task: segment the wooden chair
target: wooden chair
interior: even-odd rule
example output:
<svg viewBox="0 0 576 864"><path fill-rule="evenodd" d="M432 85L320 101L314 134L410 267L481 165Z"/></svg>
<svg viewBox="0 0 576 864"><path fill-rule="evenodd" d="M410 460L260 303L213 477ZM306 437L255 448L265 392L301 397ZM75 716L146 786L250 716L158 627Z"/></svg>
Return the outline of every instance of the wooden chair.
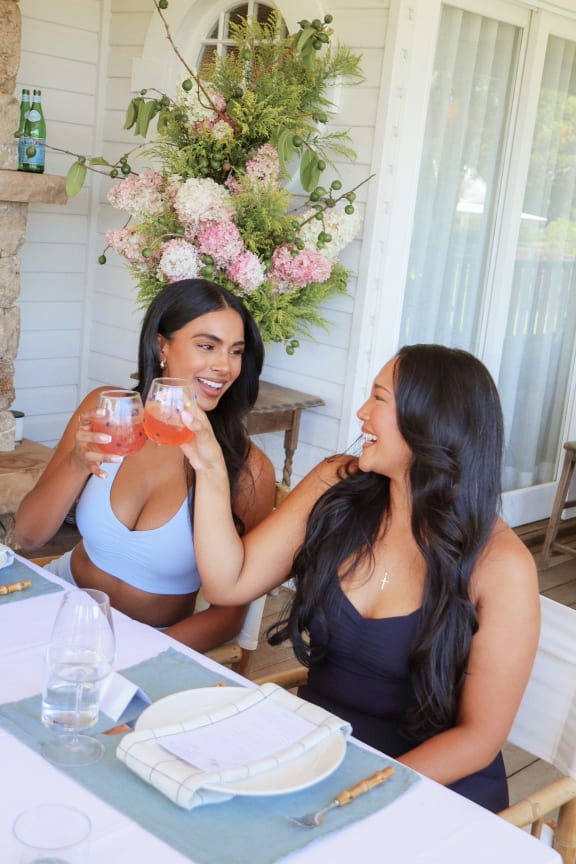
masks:
<svg viewBox="0 0 576 864"><path fill-rule="evenodd" d="M560 525L561 517L564 510L576 506L576 500L568 500L570 488L576 466L576 441L569 441L564 443L565 456L563 467L546 533L540 558L540 568L544 569L549 566L551 554L556 551L576 557L576 548L570 547L560 543L556 539Z"/></svg>
<svg viewBox="0 0 576 864"><path fill-rule="evenodd" d="M554 766L563 775L559 779L537 790L499 814L503 818L519 827L531 826L531 833L539 837L544 823L559 808L558 816L553 835L553 848L558 851L564 864L575 864L576 858L576 610L541 596L542 626L537 655L528 685L508 739L513 744Z"/></svg>

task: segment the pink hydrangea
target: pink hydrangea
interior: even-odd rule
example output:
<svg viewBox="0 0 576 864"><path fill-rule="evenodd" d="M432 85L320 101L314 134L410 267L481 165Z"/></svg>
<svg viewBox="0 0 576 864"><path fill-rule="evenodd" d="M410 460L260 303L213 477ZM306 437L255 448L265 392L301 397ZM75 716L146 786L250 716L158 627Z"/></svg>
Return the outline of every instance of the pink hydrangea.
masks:
<svg viewBox="0 0 576 864"><path fill-rule="evenodd" d="M188 278L194 278L198 275L201 265L196 248L185 240L178 238L165 242L162 247L162 253L158 267L161 272L172 282Z"/></svg>
<svg viewBox="0 0 576 864"><path fill-rule="evenodd" d="M263 265L258 256L249 251L244 251L237 256L231 263L227 269L226 274L230 280L234 282L244 293L249 293L258 289L264 281L265 277L265 271Z"/></svg>
<svg viewBox="0 0 576 864"><path fill-rule="evenodd" d="M312 282L322 283L328 279L331 274L332 268L330 261L318 252L306 249L298 251L296 255L292 254L290 247L283 245L276 248L272 257L271 279L284 291L288 284L304 287Z"/></svg>
<svg viewBox="0 0 576 864"><path fill-rule="evenodd" d="M108 190L107 197L109 202L116 208L127 211L136 217L159 215L163 209L163 192L164 180L162 176L156 172L149 170L140 175L130 175L114 185Z"/></svg>
<svg viewBox="0 0 576 864"><path fill-rule="evenodd" d="M228 189L231 195L236 195L242 191L241 185L236 176L231 173L224 182L225 187Z"/></svg>
<svg viewBox="0 0 576 864"><path fill-rule="evenodd" d="M182 222L194 224L203 221L219 222L233 218L234 213L228 190L210 178L200 179L190 178L181 185L175 196L174 203L175 211Z"/></svg>
<svg viewBox="0 0 576 864"><path fill-rule="evenodd" d="M105 237L107 245L117 253L125 258L131 263L142 262L141 251L145 244L145 238L140 234L128 228L110 230L106 233Z"/></svg>
<svg viewBox="0 0 576 864"><path fill-rule="evenodd" d="M278 153L276 149L270 144L264 144L258 150L255 156L246 163L246 174L251 177L259 181L277 183L279 175L280 165Z"/></svg>
<svg viewBox="0 0 576 864"><path fill-rule="evenodd" d="M244 250L244 245L240 234L235 224L230 221L203 224L196 235L196 244L200 253L210 255L217 267L225 267Z"/></svg>

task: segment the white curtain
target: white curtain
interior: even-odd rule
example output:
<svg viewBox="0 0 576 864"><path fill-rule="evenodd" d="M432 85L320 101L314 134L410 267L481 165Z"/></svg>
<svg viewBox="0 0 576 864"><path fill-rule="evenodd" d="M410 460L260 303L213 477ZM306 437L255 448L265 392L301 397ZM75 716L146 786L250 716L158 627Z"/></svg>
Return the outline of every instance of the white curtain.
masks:
<svg viewBox="0 0 576 864"><path fill-rule="evenodd" d="M511 92L517 74L521 31L516 26L447 6L443 8L427 121L401 327L401 344L437 342L479 353L482 317L487 303L498 304L509 294L488 283L489 261L496 245L495 230L495 205L503 178L503 152L511 126ZM576 318L575 270L572 262L576 248L576 225L574 221L576 148L576 89L575 44L550 37L525 196L510 303L501 313L508 319L498 382L505 414L507 446L503 481L505 489L520 489L552 479L570 375Z"/></svg>
<svg viewBox="0 0 576 864"><path fill-rule="evenodd" d="M555 463L566 409L576 333L576 143L576 44L554 37L549 37L520 230L499 384L505 408L508 436L504 481L507 489L523 488L553 479Z"/></svg>

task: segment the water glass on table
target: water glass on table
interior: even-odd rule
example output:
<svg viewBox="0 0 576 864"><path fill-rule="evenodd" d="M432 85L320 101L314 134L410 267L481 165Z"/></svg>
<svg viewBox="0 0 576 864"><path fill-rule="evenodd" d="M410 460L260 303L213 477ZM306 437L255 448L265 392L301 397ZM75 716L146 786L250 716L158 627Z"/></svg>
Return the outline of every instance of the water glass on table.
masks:
<svg viewBox="0 0 576 864"><path fill-rule="evenodd" d="M144 411L144 430L149 439L158 444L176 446L191 440L194 434L184 423L181 417L181 412L185 409L190 409L196 398L191 379L161 377L153 380L146 401Z"/></svg>
<svg viewBox="0 0 576 864"><path fill-rule="evenodd" d="M48 761L65 766L89 765L99 760L105 749L100 741L79 731L95 725L98 719L102 687L112 671L115 652L115 642L109 598L104 592L91 589L75 589L66 592L56 618L50 641L46 652L41 714L41 721L55 736L43 744L42 753Z"/></svg>
<svg viewBox="0 0 576 864"><path fill-rule="evenodd" d="M21 813L16 819L13 826L15 853L14 864L87 864L91 831L91 821L87 815L76 808L61 804L39 804Z"/></svg>
<svg viewBox="0 0 576 864"><path fill-rule="evenodd" d="M100 392L97 408L98 414L92 421L92 431L110 435L112 440L108 443L98 443L97 446L102 452L117 455L128 455L136 452L142 448L146 441L143 425L143 404L140 394L131 390L114 389Z"/></svg>

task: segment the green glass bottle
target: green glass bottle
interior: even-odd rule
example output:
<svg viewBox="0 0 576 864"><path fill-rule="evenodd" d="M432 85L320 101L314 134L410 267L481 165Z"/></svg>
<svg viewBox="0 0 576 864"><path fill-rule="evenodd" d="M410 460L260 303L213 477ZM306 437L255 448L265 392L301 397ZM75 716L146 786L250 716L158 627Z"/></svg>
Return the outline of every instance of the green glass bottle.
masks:
<svg viewBox="0 0 576 864"><path fill-rule="evenodd" d="M43 173L45 165L46 126L41 101L41 93L40 89L33 89L32 104L25 125L24 133L19 140L21 142L23 155L22 170L33 173Z"/></svg>
<svg viewBox="0 0 576 864"><path fill-rule="evenodd" d="M18 139L18 170L23 170L23 161L22 157L23 153L20 140L25 130L25 125L30 107L30 90L25 88L22 91L20 106L20 117L18 129L15 133L15 135Z"/></svg>

